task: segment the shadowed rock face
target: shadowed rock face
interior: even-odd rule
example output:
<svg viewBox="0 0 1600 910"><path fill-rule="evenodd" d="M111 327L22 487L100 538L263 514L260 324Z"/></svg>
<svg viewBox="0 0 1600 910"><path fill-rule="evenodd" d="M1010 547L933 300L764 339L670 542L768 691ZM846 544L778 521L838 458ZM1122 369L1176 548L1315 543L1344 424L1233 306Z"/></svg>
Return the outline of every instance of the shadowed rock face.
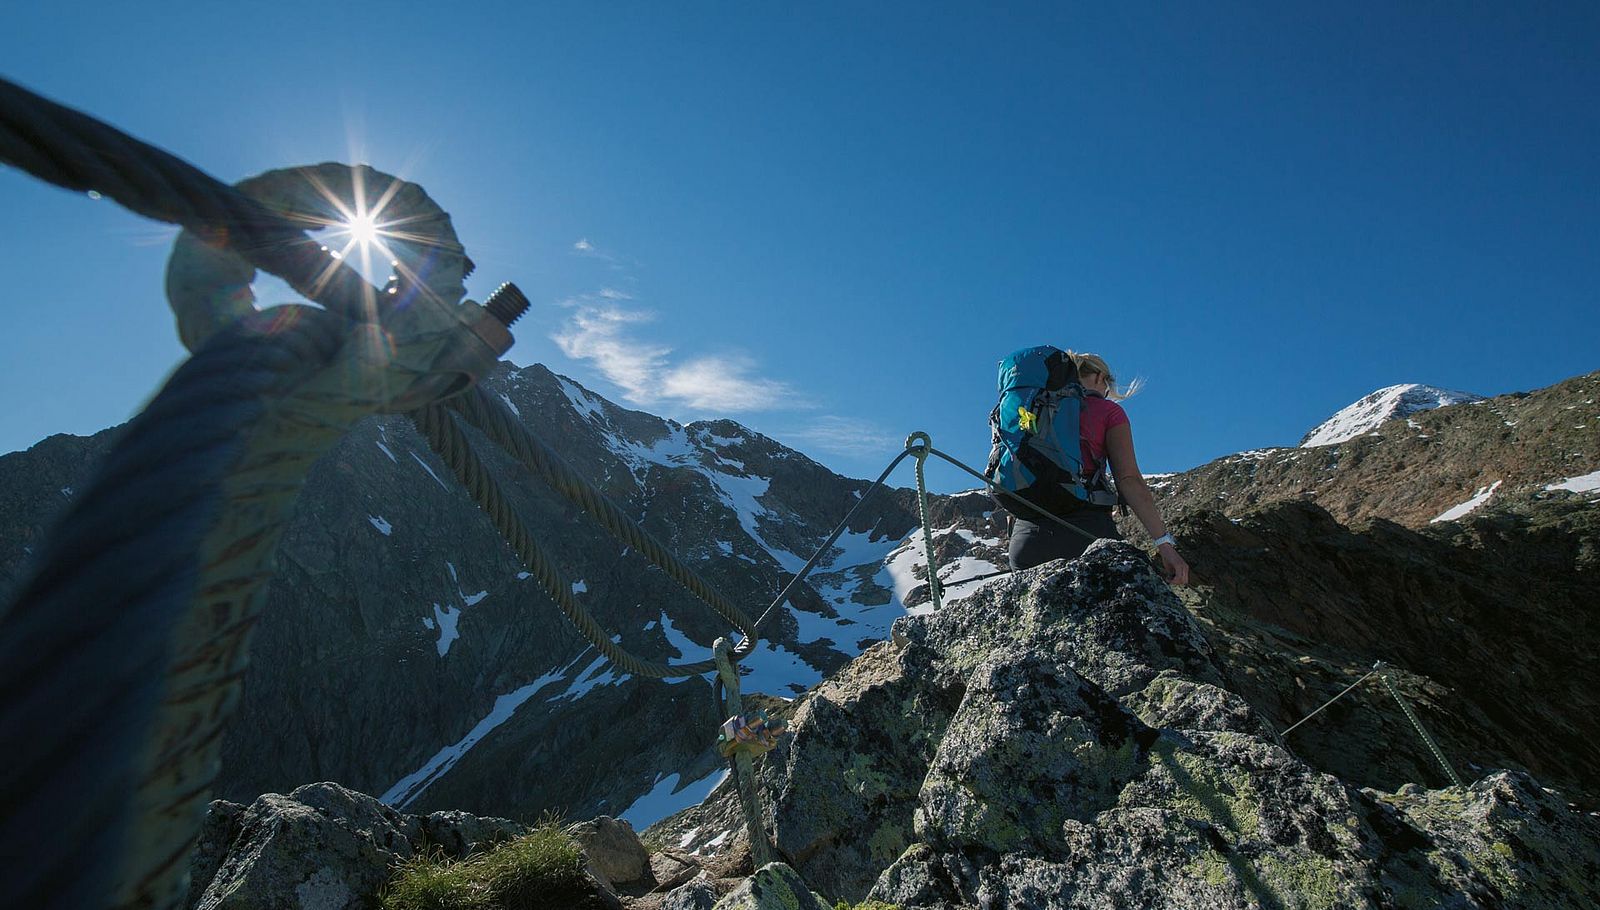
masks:
<svg viewBox="0 0 1600 910"><path fill-rule="evenodd" d="M804 698L793 718L793 736L760 767L763 800L778 849L816 891L855 900L867 896L909 907L1173 907L1588 906L1600 897L1600 822L1514 772L1490 772L1466 790L1367 791L1316 769L1284 748L1229 683L1208 636L1132 546L1102 542L1082 558L1024 572L931 615L902 618L893 641L877 646ZM702 805L646 834L649 841L686 837L686 847L709 841L733 796L726 787Z"/></svg>
<svg viewBox="0 0 1600 910"><path fill-rule="evenodd" d="M1600 587L1600 511L1580 501L1531 501L1414 531L1380 519L1348 528L1309 503L1283 503L1242 513L1235 523L1215 513L1194 514L1175 523L1200 583L1180 594L1223 659L1226 686L1246 697L1276 729L1285 729L1362 677L1377 659L1397 667L1396 682L1465 777L1495 766L1525 769L1591 809L1600 805L1600 664L1592 654L1600 633L1595 608ZM1290 735L1289 746L1316 766L1357 784L1393 790L1408 782L1448 781L1382 684L1371 679Z"/></svg>

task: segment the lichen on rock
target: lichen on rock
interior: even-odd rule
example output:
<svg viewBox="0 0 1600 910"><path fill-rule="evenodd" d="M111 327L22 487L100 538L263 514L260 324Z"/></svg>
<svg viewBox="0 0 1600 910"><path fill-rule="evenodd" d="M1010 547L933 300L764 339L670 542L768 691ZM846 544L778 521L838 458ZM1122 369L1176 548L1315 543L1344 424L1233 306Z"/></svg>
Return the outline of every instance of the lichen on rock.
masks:
<svg viewBox="0 0 1600 910"><path fill-rule="evenodd" d="M1285 749L1255 708L1231 690L1197 621L1130 546L1101 542L1080 559L1029 570L933 614L902 619L894 641L864 656L803 700L781 761L767 764L762 779L779 845L814 888L851 900L870 898L906 908L1063 908L1162 907L1267 908L1584 906L1600 853L1600 825L1516 775L1487 778L1468 791L1368 792L1315 769ZM889 862L884 845L904 843L901 808L915 784L911 841ZM908 732L907 717L922 723L923 740Z"/></svg>

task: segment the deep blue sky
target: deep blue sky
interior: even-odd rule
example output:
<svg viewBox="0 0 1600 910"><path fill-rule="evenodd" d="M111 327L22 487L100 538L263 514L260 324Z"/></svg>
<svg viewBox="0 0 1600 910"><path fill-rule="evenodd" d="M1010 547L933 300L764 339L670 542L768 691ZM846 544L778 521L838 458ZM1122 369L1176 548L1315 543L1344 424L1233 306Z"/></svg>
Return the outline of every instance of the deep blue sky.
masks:
<svg viewBox="0 0 1600 910"><path fill-rule="evenodd" d="M1177 471L1238 450L1290 444L1335 410L1380 386L1415 381L1486 394L1536 388L1600 366L1600 7L1527 3L1469 10L1469 4L1183 4L1133 11L1064 4L519 4L61 3L11 8L0 36L0 75L107 120L230 181L292 163L358 159L421 183L448 212L480 270L468 285L474 297L513 279L534 299L510 359L543 363L622 403L681 419L728 415L855 476L873 476L914 428L981 465L996 360L1012 348L1042 342L1096 351L1149 386L1128 404L1144 469ZM24 448L51 432L89 433L128 418L181 357L161 290L171 230L0 167L1 452ZM938 488L970 485L940 472ZM264 282L264 303L286 299Z"/></svg>

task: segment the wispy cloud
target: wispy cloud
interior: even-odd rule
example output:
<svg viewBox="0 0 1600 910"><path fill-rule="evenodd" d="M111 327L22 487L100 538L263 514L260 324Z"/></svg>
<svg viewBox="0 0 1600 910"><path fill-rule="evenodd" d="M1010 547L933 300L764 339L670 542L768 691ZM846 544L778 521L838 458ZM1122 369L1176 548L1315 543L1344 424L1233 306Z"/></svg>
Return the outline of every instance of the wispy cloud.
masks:
<svg viewBox="0 0 1600 910"><path fill-rule="evenodd" d="M701 357L667 370L662 377L661 398L701 410L732 413L775 410L805 406L803 401L788 384L755 376L756 364L745 356L727 357Z"/></svg>
<svg viewBox="0 0 1600 910"><path fill-rule="evenodd" d="M661 374L666 366L670 348L639 341L628 332L631 326L651 321L652 314L626 310L613 306L601 306L569 301L577 310L551 338L569 358L592 361L605 377L623 389L625 399L644 405L655 400Z"/></svg>
<svg viewBox="0 0 1600 910"><path fill-rule="evenodd" d="M556 304L571 312L550 337L569 358L590 362L605 378L622 390L622 397L635 405L677 407L704 416L804 408L812 406L788 384L762 375L760 366L752 357L736 353L675 352L671 347L651 339L647 326L657 319L654 313L637 305L632 291L634 261L583 237L572 244L573 255L602 262L622 276L596 291L571 297Z"/></svg>
<svg viewBox="0 0 1600 910"><path fill-rule="evenodd" d="M625 400L643 406L669 404L715 415L807 407L807 403L787 383L759 376L759 365L750 357L738 355L703 355L675 363L671 347L644 338L638 328L656 320L653 313L619 305L632 297L612 288L598 294L568 299L560 304L575 311L551 337L568 357L592 362L604 377L622 389Z"/></svg>
<svg viewBox="0 0 1600 910"><path fill-rule="evenodd" d="M832 415L816 417L788 435L821 453L850 456L892 455L898 452L903 442L891 432L871 422L855 418Z"/></svg>
<svg viewBox="0 0 1600 910"><path fill-rule="evenodd" d="M625 272L639 264L619 255L613 251L602 247L586 237L574 242L571 247L572 255L601 262L605 264L610 271L617 272Z"/></svg>

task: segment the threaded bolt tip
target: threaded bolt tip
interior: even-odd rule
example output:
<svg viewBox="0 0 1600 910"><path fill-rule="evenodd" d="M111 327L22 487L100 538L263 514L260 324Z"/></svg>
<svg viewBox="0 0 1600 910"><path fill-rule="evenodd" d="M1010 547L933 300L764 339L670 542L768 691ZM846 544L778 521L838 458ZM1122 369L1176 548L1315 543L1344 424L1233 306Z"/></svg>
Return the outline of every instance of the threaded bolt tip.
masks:
<svg viewBox="0 0 1600 910"><path fill-rule="evenodd" d="M494 290L489 296L484 305L486 310L495 318L508 328L518 319L527 312L531 305L528 299L514 283L506 282Z"/></svg>

